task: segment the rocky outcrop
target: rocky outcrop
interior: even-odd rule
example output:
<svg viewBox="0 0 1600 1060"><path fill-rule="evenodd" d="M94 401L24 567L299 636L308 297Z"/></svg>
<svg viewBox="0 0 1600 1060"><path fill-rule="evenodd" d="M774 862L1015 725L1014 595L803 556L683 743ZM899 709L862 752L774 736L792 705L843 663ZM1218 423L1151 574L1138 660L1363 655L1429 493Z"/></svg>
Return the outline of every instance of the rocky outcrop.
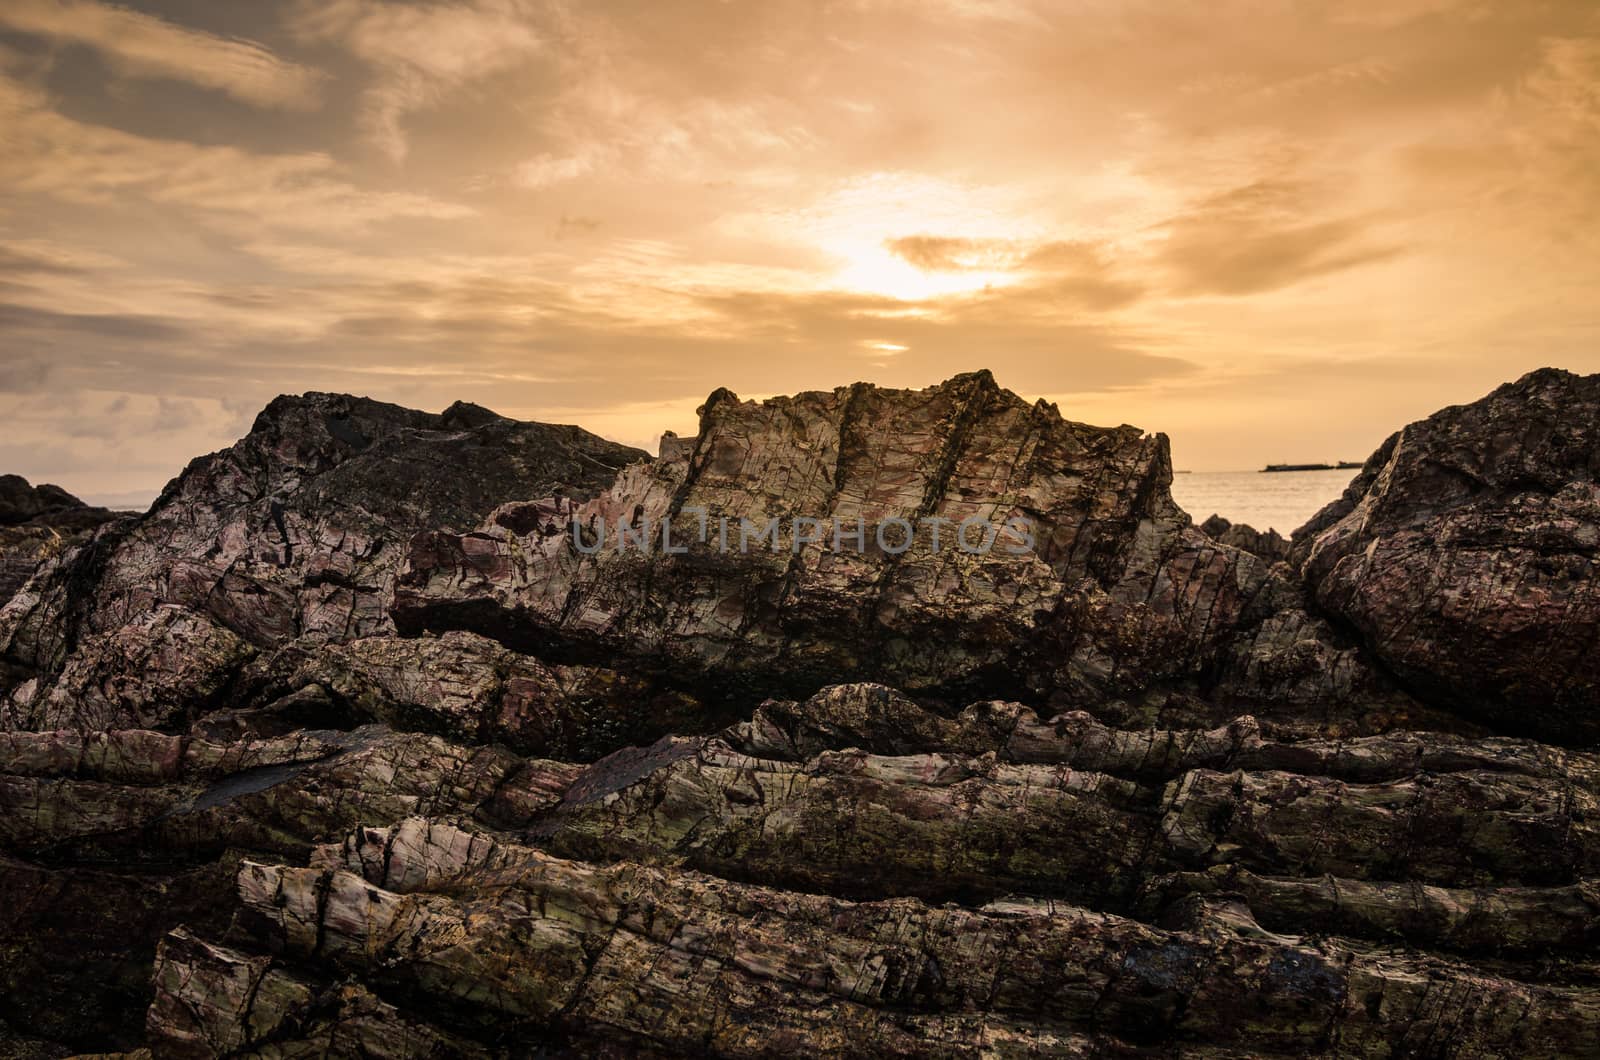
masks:
<svg viewBox="0 0 1600 1060"><path fill-rule="evenodd" d="M754 404L712 394L696 438L667 438L655 461L585 435L459 406L438 417L325 394L277 401L238 446L194 463L147 516L111 523L61 549L0 612L8 694L0 704L0 1056L122 1051L157 1057L841 1056L1556 1057L1594 1054L1600 1020L1600 759L1588 730L1600 693L1575 653L1594 579L1580 557L1593 444L1554 410L1584 408L1595 381L1545 372L1398 434L1293 545L1190 520L1169 499L1164 438L1070 423L974 374L916 393L859 386ZM792 538L798 518L862 527L863 549ZM1545 655L1570 669L1548 675L1509 648L1554 622ZM1000 528L989 551L948 547L965 519ZM778 518L778 545L738 549L738 525ZM908 548L879 546L878 526L915 525ZM614 536L650 520L652 549Z"/></svg>
<svg viewBox="0 0 1600 1060"><path fill-rule="evenodd" d="M1320 609L1353 629L1391 672L1416 694L1503 730L1525 732L1568 743L1589 744L1600 738L1596 693L1600 681L1600 594L1600 379L1547 369L1532 373L1471 405L1449 408L1399 431L1368 461L1345 495L1296 533L1295 552Z"/></svg>
<svg viewBox="0 0 1600 1060"><path fill-rule="evenodd" d="M291 967L308 961L321 975L307 982L261 960L205 949L179 934L164 946L162 982L175 992L172 1021L152 1021L174 1046L193 1041L192 1013L220 1013L202 1024L235 1049L278 1033L340 974L381 979L441 1014L466 1048L485 1026L525 1024L545 1028L544 1041L591 1051L597 1044L729 1056L779 1055L799 1047L839 1056L1130 1055L1136 1046L1191 1040L1238 1055L1298 1054L1311 1042L1350 1055L1385 1055L1397 1040L1449 1037L1457 1050L1514 1049L1547 1056L1574 1044L1595 1016L1594 997L1581 988L1534 988L1492 975L1460 980L1454 1007L1429 1002L1438 979L1461 975L1461 967L1426 955L1374 955L1355 944L1271 934L1236 905L1188 903L1166 928L1046 903L1011 901L971 909L935 908L904 900L864 903L729 884L700 874L621 863L595 867L414 819L392 829L362 831L318 852L308 869L244 864L238 886L248 922ZM270 1002L258 1016L244 1005L250 985L258 983Z"/></svg>
<svg viewBox="0 0 1600 1060"><path fill-rule="evenodd" d="M0 654L14 676L2 723L12 728L173 726L215 705L245 662L295 639L325 644L389 631L393 576L412 533L444 527L469 528L507 500L558 493L584 498L609 485L620 466L644 455L574 428L517 422L462 403L436 415L336 394L278 398L261 413L249 434L232 448L198 459L169 485L147 514L109 529L84 548L64 552L0 613Z"/></svg>
<svg viewBox="0 0 1600 1060"><path fill-rule="evenodd" d="M202 725L222 732L241 719L246 731L263 729L272 713L295 707L297 717L312 712L385 723L407 730L430 732L473 743L501 743L523 753L588 761L627 745L649 743L666 734L702 731L713 722L704 705L689 693L664 689L656 682L602 667L549 665L472 634L452 631L441 636L412 639L390 636L370 637L339 644L293 643L275 654L260 671L246 675L257 686L252 697L271 706L239 714L213 713Z"/></svg>
<svg viewBox="0 0 1600 1060"><path fill-rule="evenodd" d="M88 507L83 502L59 486L45 483L33 487L24 477L12 474L0 474L0 526L13 526L46 517L59 515Z"/></svg>
<svg viewBox="0 0 1600 1060"><path fill-rule="evenodd" d="M298 1039L344 982L408 1001L401 1011L454 1050L491 1049L507 1027L528 1027L532 1041L590 1056L653 1048L669 1054L770 1055L802 1046L839 1056L1118 1055L1149 1045L1192 1041L1221 1055L1389 1055L1395 1041L1449 1039L1453 1055L1562 1055L1587 1048L1600 1018L1600 997L1577 966L1595 929L1595 839L1584 826L1600 763L1528 742L1401 738L1286 744L1263 740L1247 718L1220 732L1131 734L1078 717L1047 724L1016 704L983 704L943 727L886 688L829 689L814 702L824 720L802 749L782 720L807 716L793 704L772 704L721 738L621 754L568 777L565 792L517 829L413 818L357 830L312 852L305 866L249 861L239 867L238 950L219 954L179 932L164 944L150 1029L155 1043ZM254 981L293 1004L257 1026L242 1001ZM885 756L819 750L833 743L896 741L908 732L919 752ZM1580 802L1530 817L1529 793L1555 780ZM1567 953L1529 979L1506 973L1501 955ZM794 764L730 752L778 733ZM1072 761L1113 769L1129 779L1071 769ZM1000 898L1020 883L1037 898Z"/></svg>
<svg viewBox="0 0 1600 1060"><path fill-rule="evenodd" d="M1271 563L1286 561L1291 557L1291 542L1273 529L1262 532L1247 524L1235 524L1218 514L1213 514L1199 525L1199 530L1210 538L1252 554Z"/></svg>
<svg viewBox="0 0 1600 1060"><path fill-rule="evenodd" d="M18 475L0 475L0 608L13 597L40 565L77 544L97 527L118 517L116 512L89 506L58 486L45 483L35 487Z"/></svg>
<svg viewBox="0 0 1600 1060"><path fill-rule="evenodd" d="M665 446L661 459L629 468L608 491L589 502L504 509L472 533L428 533L415 540L397 594L395 616L403 631L468 628L520 648L577 660L626 659L629 666L735 696L806 693L839 679L882 680L924 694L961 696L982 690L1035 695L1067 703L1138 694L1159 683L1193 677L1206 667L1267 584L1265 564L1197 533L1171 499L1168 441L1130 427L1096 428L1063 420L1053 405L1025 402L981 372L918 392L863 385L755 403L719 390L702 407L700 435Z"/></svg>

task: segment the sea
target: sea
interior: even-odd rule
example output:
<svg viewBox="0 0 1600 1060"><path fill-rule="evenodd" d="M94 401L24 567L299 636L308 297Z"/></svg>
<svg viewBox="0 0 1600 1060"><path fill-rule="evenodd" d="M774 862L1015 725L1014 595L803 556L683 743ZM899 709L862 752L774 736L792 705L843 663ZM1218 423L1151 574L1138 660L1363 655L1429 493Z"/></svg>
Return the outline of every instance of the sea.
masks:
<svg viewBox="0 0 1600 1060"><path fill-rule="evenodd" d="M1181 472L1174 475L1171 491L1175 501L1199 523L1213 514L1219 514L1233 523L1246 523L1259 530L1275 529L1287 537L1324 506L1339 497L1358 471L1354 469L1293 472Z"/></svg>

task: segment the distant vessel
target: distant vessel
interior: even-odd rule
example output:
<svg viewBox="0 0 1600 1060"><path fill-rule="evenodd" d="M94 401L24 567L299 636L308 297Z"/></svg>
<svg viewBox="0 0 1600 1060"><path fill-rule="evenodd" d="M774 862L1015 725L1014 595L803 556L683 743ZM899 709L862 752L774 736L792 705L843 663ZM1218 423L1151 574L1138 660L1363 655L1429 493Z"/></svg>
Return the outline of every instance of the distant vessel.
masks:
<svg viewBox="0 0 1600 1060"><path fill-rule="evenodd" d="M1293 472L1353 469L1361 469L1362 463L1341 461L1336 464L1319 463L1307 464L1271 464L1262 469L1264 473L1271 472Z"/></svg>

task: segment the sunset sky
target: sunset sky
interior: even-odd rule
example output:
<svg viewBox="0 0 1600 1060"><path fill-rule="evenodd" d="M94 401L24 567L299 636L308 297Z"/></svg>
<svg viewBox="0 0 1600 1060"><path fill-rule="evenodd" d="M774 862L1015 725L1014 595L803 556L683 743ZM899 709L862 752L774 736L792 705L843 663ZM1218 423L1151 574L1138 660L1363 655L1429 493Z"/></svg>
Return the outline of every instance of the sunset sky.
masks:
<svg viewBox="0 0 1600 1060"><path fill-rule="evenodd" d="M0 12L0 470L58 483L94 501L143 504L192 456L230 444L275 393L342 390L435 410L463 398L518 417L570 422L651 450L662 429L693 433L695 406L718 385L749 398L852 383L921 386L982 366L1022 396L1054 399L1069 418L1167 431L1182 469L1248 469L1269 461L1362 459L1396 426L1542 365L1600 371L1600 4L1592 0L633 0L461 0L457 2L186 0L119 5L85 0L3 0Z"/></svg>

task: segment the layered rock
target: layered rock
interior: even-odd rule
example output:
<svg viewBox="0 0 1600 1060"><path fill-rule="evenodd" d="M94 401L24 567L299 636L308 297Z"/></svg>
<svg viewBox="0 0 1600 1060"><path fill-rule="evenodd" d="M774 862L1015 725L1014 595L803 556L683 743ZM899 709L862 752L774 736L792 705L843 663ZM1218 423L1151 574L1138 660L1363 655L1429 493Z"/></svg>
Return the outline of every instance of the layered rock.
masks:
<svg viewBox="0 0 1600 1060"><path fill-rule="evenodd" d="M1253 554L1271 563L1286 561L1291 557L1291 542L1273 529L1262 532L1247 524L1235 524L1218 514L1213 514L1198 526L1200 531L1215 540Z"/></svg>
<svg viewBox="0 0 1600 1060"><path fill-rule="evenodd" d="M118 513L88 505L58 486L45 483L35 487L18 475L0 475L0 607L4 606L27 581L39 566L75 545L96 528L116 518Z"/></svg>
<svg viewBox="0 0 1600 1060"><path fill-rule="evenodd" d="M1593 576L1580 564L1588 427L1561 422L1554 407L1584 408L1595 381L1543 373L1398 435L1296 540L1292 557L1233 528L1197 530L1169 499L1161 436L1072 424L973 375L916 393L861 386L756 404L714 393L695 439L667 439L653 462L577 433L458 407L439 417L323 395L279 400L237 447L192 464L147 517L112 524L60 551L0 614L9 696L0 708L0 1055L148 1049L151 1056L499 1057L504 1056L1588 1056L1600 1035L1600 756L1581 747L1598 694L1580 660L1536 702L1502 632L1585 618ZM722 521L799 518L861 520L868 548L715 548ZM1033 547L972 553L931 543L966 519L1027 521ZM616 547L616 525L674 521L673 551ZM876 526L923 521L910 549L875 548ZM1547 658L1570 663L1573 631L1561 626ZM1409 599L1421 608L1415 635L1396 616Z"/></svg>
<svg viewBox="0 0 1600 1060"><path fill-rule="evenodd" d="M12 668L12 687L0 724L12 728L173 726L212 706L248 659L297 638L323 643L388 632L393 579L407 540L418 530L471 526L507 500L558 493L587 497L608 485L621 466L644 455L574 428L516 422L460 403L439 416L336 394L278 398L259 416L249 435L229 449L196 460L168 486L149 512L63 554L0 612L0 657Z"/></svg>
<svg viewBox="0 0 1600 1060"><path fill-rule="evenodd" d="M1581 377L1547 368L1500 388L1478 403L1446 409L1395 434L1372 456L1345 495L1296 533L1295 552L1319 607L1357 631L1371 651L1417 695L1501 728L1584 745L1600 738L1596 691L1600 684L1600 580L1595 571L1600 543L1600 376Z"/></svg>
<svg viewBox="0 0 1600 1060"><path fill-rule="evenodd" d="M699 437L666 445L659 460L629 468L607 492L588 503L507 509L468 534L431 533L414 540L395 603L402 630L470 628L516 647L578 659L627 659L627 665L735 694L808 693L832 680L885 680L915 692L960 696L982 689L1084 702L1196 676L1249 611L1268 580L1264 563L1198 534L1171 500L1168 442L1130 427L1096 428L1063 420L1053 405L1026 403L981 372L917 392L862 385L754 403L719 390L702 406Z"/></svg>
<svg viewBox="0 0 1600 1060"><path fill-rule="evenodd" d="M660 687L657 682L604 667L549 665L473 634L452 631L436 638L368 637L340 644L293 643L274 655L260 671L245 675L254 700L268 702L264 709L208 715L202 726L219 731L260 729L270 724L269 715L290 709L296 718L308 712L386 723L407 730L430 732L474 743L501 743L523 753L588 761L627 745L649 743L665 734L702 731L712 725L706 709L692 694Z"/></svg>
<svg viewBox="0 0 1600 1060"><path fill-rule="evenodd" d="M984 703L946 719L881 686L843 686L803 704L772 702L719 738L622 753L565 778L565 791L520 823L501 816L498 829L417 818L357 831L312 853L307 867L246 862L238 875L247 948L221 959L297 986L298 1022L255 1031L296 1041L314 1006L350 977L429 1016L418 1033L470 1054L513 1025L548 1047L602 1056L639 1050L743 1056L807 1048L838 1056L1129 1055L1143 1045L1196 1042L1199 1055L1389 1055L1396 1042L1448 1039L1452 1055L1581 1053L1600 1026L1600 1000L1582 963L1597 926L1593 816L1600 760L1526 741L1417 736L1278 743L1247 718L1210 732L1127 733L1075 714L1047 722L1019 704ZM204 954L160 975L180 996L152 1009L152 1041L182 1044L199 1010L211 1035L242 1027L239 987L216 983ZM1519 980L1502 959L1539 952L1546 970ZM969 908L842 893L969 899ZM1017 885L1052 900L984 899ZM1562 792L1539 816L1539 790ZM194 949L180 934L162 952Z"/></svg>

